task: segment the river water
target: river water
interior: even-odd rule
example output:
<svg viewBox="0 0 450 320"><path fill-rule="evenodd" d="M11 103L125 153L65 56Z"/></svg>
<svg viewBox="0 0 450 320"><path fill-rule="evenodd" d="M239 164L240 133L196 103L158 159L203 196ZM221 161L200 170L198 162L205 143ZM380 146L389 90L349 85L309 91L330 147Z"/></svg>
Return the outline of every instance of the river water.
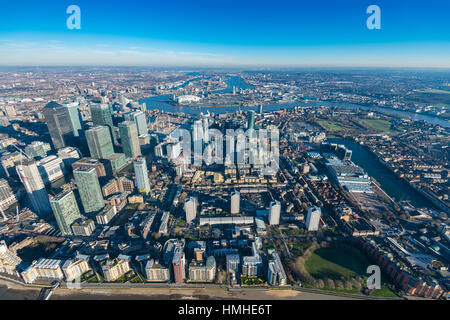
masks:
<svg viewBox="0 0 450 320"><path fill-rule="evenodd" d="M39 290L26 290L8 289L6 286L0 285L0 300L36 300L38 296L39 292Z"/></svg>
<svg viewBox="0 0 450 320"><path fill-rule="evenodd" d="M339 138L328 138L327 141L338 144L342 144L353 151L352 156L352 161L364 169L370 177L375 178L382 188L389 196L397 201L406 200L410 201L415 206L419 208L434 208L434 205L407 183L395 175L391 171L381 164L378 161L367 149L352 140Z"/></svg>
<svg viewBox="0 0 450 320"><path fill-rule="evenodd" d="M397 110L389 108L375 107L370 107L344 103L326 102L310 101L312 102L296 102L268 104L262 106L264 111L275 111L283 109L290 109L299 106L333 106L339 108L355 110L376 111L392 115L415 120L422 120L432 124L440 125L450 129L450 121L442 118L411 112ZM200 111L203 112L209 111L218 114L233 112L237 111L239 107L218 107L186 106L174 105L167 103L171 95L159 95L138 100L141 105L144 101L147 105L147 109L152 110L156 109L167 112L182 113L194 115ZM212 92L213 94L228 93L232 93L233 87L245 89L254 87L246 83L241 77L231 77L227 80L228 88ZM240 109L244 111L254 110L258 112L260 107L247 107L241 106Z"/></svg>

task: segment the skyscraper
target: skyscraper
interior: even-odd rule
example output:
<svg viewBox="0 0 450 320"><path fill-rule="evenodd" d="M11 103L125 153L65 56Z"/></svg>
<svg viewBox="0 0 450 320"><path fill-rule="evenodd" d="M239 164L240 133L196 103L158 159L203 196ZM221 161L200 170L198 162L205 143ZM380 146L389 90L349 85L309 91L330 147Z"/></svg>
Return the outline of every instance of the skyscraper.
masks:
<svg viewBox="0 0 450 320"><path fill-rule="evenodd" d="M209 142L209 121L208 116L203 116L201 120L202 120L202 124L203 136L204 142L207 143Z"/></svg>
<svg viewBox="0 0 450 320"><path fill-rule="evenodd" d="M53 101L52 101L43 108L43 112L45 119L51 138L54 148L57 150L66 146L70 141L71 137L73 137L73 133L71 123L67 109L63 106Z"/></svg>
<svg viewBox="0 0 450 320"><path fill-rule="evenodd" d="M190 223L195 219L197 212L197 199L193 197L191 197L187 199L184 204L184 208L186 216L186 223Z"/></svg>
<svg viewBox="0 0 450 320"><path fill-rule="evenodd" d="M204 134L203 125L202 120L195 120L192 126L192 137L194 152L194 162L197 163L201 163L203 154Z"/></svg>
<svg viewBox="0 0 450 320"><path fill-rule="evenodd" d="M308 212L306 222L306 226L309 232L310 231L317 231L319 228L320 219L321 215L321 210L319 207L313 206L308 209Z"/></svg>
<svg viewBox="0 0 450 320"><path fill-rule="evenodd" d="M281 206L280 202L275 200L270 203L269 223L269 225L279 225L280 217Z"/></svg>
<svg viewBox="0 0 450 320"><path fill-rule="evenodd" d="M73 102L75 103L70 103L62 105L65 107L69 117L72 130L74 136L77 137L82 133L82 128L81 124L79 111L77 102Z"/></svg>
<svg viewBox="0 0 450 320"><path fill-rule="evenodd" d="M235 191L231 193L231 211L230 209L231 214L238 214L240 210L240 195L239 191Z"/></svg>
<svg viewBox="0 0 450 320"><path fill-rule="evenodd" d="M109 158L114 154L114 150L109 129L108 127L104 126L97 126L85 131L85 133L90 153L92 158L103 159Z"/></svg>
<svg viewBox="0 0 450 320"><path fill-rule="evenodd" d="M193 135L193 140L194 144L197 142L203 143L202 142L204 138L204 133L203 124L202 120L195 120L192 127Z"/></svg>
<svg viewBox="0 0 450 320"><path fill-rule="evenodd" d="M251 110L250 112L249 110L248 119L248 124L247 128L250 129L254 129L255 121L255 111Z"/></svg>
<svg viewBox="0 0 450 320"><path fill-rule="evenodd" d="M135 112L131 112L124 114L124 120L127 121L132 121L136 123L138 134L139 136L143 135L148 134L147 121L146 117L144 112L140 111L133 111Z"/></svg>
<svg viewBox="0 0 450 320"><path fill-rule="evenodd" d="M16 167L19 177L21 181L24 185L26 190L34 209L38 215L45 215L51 212L51 209L47 192L46 192L44 183L38 169L35 161L31 160L25 159L22 163Z"/></svg>
<svg viewBox="0 0 450 320"><path fill-rule="evenodd" d="M134 160L134 170L136 178L137 187L140 193L148 194L150 191L150 187L147 168L146 161L147 160L143 157L139 157L135 162Z"/></svg>
<svg viewBox="0 0 450 320"><path fill-rule="evenodd" d="M104 207L104 201L101 190L97 174L95 168L81 167L77 167L73 172L74 177L78 188L82 203L85 213L91 213L96 212L100 210Z"/></svg>
<svg viewBox="0 0 450 320"><path fill-rule="evenodd" d="M95 105L91 105L91 114L92 120L95 126L96 125L107 126L110 130L110 134L112 138L113 143L117 145L117 141L116 136L114 132L114 128L110 109L108 104L93 104Z"/></svg>
<svg viewBox="0 0 450 320"><path fill-rule="evenodd" d="M67 190L50 199L50 204L56 219L57 223L62 234L67 235L73 235L72 231L71 226L76 220L82 218L73 191Z"/></svg>
<svg viewBox="0 0 450 320"><path fill-rule="evenodd" d="M130 121L125 121L121 123L120 122L119 127L120 137L121 139L123 151L127 157L128 157L133 159L142 154L141 153L136 124Z"/></svg>

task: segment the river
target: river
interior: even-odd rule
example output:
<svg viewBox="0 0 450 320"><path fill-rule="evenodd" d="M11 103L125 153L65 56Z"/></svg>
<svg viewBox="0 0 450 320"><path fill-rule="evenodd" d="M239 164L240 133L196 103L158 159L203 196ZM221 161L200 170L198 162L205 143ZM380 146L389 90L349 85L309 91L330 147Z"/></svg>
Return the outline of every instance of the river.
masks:
<svg viewBox="0 0 450 320"><path fill-rule="evenodd" d="M263 105L263 111L275 111L283 109L290 109L299 106L335 106L333 107L355 110L376 111L392 115L415 120L422 120L431 124L440 125L450 129L450 121L437 117L411 112L397 110L389 108L377 107L369 107L352 104L331 102L309 101L307 102L302 102L276 103ZM217 114L229 113L238 110L237 106L229 107L215 107L189 106L173 105L166 102L173 96L171 95L159 95L138 100L141 105L144 101L147 105L147 109L152 110L156 109L167 112L180 113L195 115L200 111L204 112L208 111ZM228 93L232 93L233 87L245 89L254 87L247 83L240 77L231 77L227 80L228 88L212 92L213 94ZM253 110L258 112L260 107L248 107L240 106L241 110L246 111Z"/></svg>
<svg viewBox="0 0 450 320"><path fill-rule="evenodd" d="M382 188L389 196L397 201L404 200L408 200L415 206L419 208L425 207L428 208L435 208L435 206L418 192L380 163L378 161L367 149L352 140L339 138L329 138L326 140L333 143L342 144L352 150L352 161L364 169L371 177L375 178Z"/></svg>
<svg viewBox="0 0 450 320"><path fill-rule="evenodd" d="M36 300L39 294L39 290L13 289L0 284L0 300Z"/></svg>

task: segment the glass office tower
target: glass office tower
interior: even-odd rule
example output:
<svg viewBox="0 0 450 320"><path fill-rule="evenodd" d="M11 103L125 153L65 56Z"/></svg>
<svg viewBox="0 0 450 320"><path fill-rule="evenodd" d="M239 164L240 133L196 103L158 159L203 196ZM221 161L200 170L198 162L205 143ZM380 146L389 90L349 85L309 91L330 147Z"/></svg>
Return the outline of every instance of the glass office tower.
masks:
<svg viewBox="0 0 450 320"><path fill-rule="evenodd" d="M100 210L104 207L104 201L99 182L97 174L95 168L91 167L77 167L73 172L74 177L77 185L81 200L85 213L92 213L96 212Z"/></svg>
<svg viewBox="0 0 450 320"><path fill-rule="evenodd" d="M120 122L119 127L120 137L121 139L123 151L127 157L134 159L142 154L141 153L138 136L137 127L135 123L130 121L125 121L121 123Z"/></svg>
<svg viewBox="0 0 450 320"><path fill-rule="evenodd" d="M71 226L74 222L82 217L79 210L74 194L72 190L67 190L50 199L50 204L56 219L58 225L60 230L63 235L71 235L73 234Z"/></svg>
<svg viewBox="0 0 450 320"><path fill-rule="evenodd" d="M114 154L114 150L109 129L108 127L104 126L97 126L85 131L85 133L90 153L92 158L103 159L109 158Z"/></svg>

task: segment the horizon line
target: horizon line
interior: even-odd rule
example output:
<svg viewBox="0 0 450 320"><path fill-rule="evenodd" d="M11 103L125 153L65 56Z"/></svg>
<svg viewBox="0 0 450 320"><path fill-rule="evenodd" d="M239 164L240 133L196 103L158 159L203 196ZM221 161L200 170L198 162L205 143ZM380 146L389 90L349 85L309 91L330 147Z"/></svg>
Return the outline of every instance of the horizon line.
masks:
<svg viewBox="0 0 450 320"><path fill-rule="evenodd" d="M77 68L75 67L84 68L171 68L184 69L182 68L209 69L245 69L243 68L258 69L266 68L275 69L312 69L331 68L346 69L350 68L363 69L442 69L446 69L450 70L450 66L411 66L389 65L335 65L331 64L317 65L272 65L268 64L254 65L227 65L223 66L219 65L207 65L209 66L201 65L143 65L121 64L114 65L100 64L92 64L56 65L43 64L43 65L0 65L0 68Z"/></svg>

